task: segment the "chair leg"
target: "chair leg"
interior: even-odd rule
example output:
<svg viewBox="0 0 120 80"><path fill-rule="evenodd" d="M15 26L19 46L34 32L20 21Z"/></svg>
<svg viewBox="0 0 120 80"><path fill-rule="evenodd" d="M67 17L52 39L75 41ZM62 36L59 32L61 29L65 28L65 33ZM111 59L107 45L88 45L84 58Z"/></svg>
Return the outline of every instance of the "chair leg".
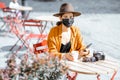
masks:
<svg viewBox="0 0 120 80"><path fill-rule="evenodd" d="M36 59L39 60L39 56L40 55L36 54Z"/></svg>
<svg viewBox="0 0 120 80"><path fill-rule="evenodd" d="M15 54L17 54L18 51L24 46L29 49L29 51L33 53L33 50L32 50L27 42L28 38L25 39L25 40L21 38L21 40L19 37L20 41L23 43L21 46L20 45L18 49L17 49Z"/></svg>
<svg viewBox="0 0 120 80"><path fill-rule="evenodd" d="M100 75L98 73L97 78L97 80L100 80Z"/></svg>
<svg viewBox="0 0 120 80"><path fill-rule="evenodd" d="M9 50L10 51L12 51L17 44L20 40L21 39L17 36L19 39ZM24 35L22 35L21 37L22 39Z"/></svg>
<svg viewBox="0 0 120 80"><path fill-rule="evenodd" d="M5 24L6 25L5 21L1 27L1 29L4 28Z"/></svg>
<svg viewBox="0 0 120 80"><path fill-rule="evenodd" d="M17 54L20 49L23 48L24 45L26 48L29 48L29 46L26 42L26 40L21 40L22 43L24 43L20 46L19 47L16 51L15 55L16 54Z"/></svg>
<svg viewBox="0 0 120 80"><path fill-rule="evenodd" d="M115 76L117 73L117 72L116 70L112 76L111 80L114 80Z"/></svg>

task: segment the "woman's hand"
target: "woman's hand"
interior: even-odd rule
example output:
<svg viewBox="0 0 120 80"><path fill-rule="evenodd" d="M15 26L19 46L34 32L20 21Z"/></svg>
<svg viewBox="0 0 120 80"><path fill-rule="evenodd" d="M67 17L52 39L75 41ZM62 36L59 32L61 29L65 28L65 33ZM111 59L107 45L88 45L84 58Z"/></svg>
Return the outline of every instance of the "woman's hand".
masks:
<svg viewBox="0 0 120 80"><path fill-rule="evenodd" d="M87 56L90 52L90 50L86 50L88 49L84 50L81 50L80 53L81 58L83 56Z"/></svg>
<svg viewBox="0 0 120 80"><path fill-rule="evenodd" d="M62 58L63 60L66 59L70 61L73 61L74 60L73 56L69 53L62 53Z"/></svg>

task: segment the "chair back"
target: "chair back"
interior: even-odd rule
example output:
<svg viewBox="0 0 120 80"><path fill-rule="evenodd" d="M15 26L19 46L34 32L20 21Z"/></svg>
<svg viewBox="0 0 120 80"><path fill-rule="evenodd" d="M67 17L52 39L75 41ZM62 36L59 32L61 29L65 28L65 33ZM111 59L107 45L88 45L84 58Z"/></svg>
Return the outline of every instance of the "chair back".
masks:
<svg viewBox="0 0 120 80"><path fill-rule="evenodd" d="M39 20L30 19L28 20L23 20L23 26L34 26L39 27L37 26L42 26L41 21Z"/></svg>
<svg viewBox="0 0 120 80"><path fill-rule="evenodd" d="M43 40L42 42L35 44L33 44L34 52L34 54L38 54L43 53L48 51L47 42L47 40Z"/></svg>

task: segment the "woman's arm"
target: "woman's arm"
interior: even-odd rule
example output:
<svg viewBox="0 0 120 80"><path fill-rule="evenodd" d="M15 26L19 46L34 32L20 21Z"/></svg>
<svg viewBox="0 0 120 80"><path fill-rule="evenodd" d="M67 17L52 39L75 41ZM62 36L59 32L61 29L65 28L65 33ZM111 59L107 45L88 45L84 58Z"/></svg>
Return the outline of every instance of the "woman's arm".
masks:
<svg viewBox="0 0 120 80"><path fill-rule="evenodd" d="M81 56L85 56L89 54L89 50L85 50L86 48L86 47L83 43L83 38L82 37L79 29L77 29L76 33L77 31L76 37L77 41L76 39L77 43L77 48L75 48L79 51L80 55Z"/></svg>
<svg viewBox="0 0 120 80"><path fill-rule="evenodd" d="M48 44L49 53L53 56L59 56L57 57L61 58L61 54L62 53L58 52L57 47L58 43L57 45L55 37L55 32L56 32L54 28L52 28L49 33L48 36L47 44Z"/></svg>

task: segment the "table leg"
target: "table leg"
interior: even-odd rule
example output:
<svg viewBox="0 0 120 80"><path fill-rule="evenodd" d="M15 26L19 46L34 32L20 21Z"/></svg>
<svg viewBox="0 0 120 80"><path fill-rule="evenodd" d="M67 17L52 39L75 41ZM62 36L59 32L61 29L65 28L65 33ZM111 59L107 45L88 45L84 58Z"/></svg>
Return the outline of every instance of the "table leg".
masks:
<svg viewBox="0 0 120 80"><path fill-rule="evenodd" d="M41 26L43 27L38 27L38 29L40 33L40 34L44 34L43 33L47 25L47 21L45 21L45 25ZM40 23L43 24L42 20Z"/></svg>
<svg viewBox="0 0 120 80"><path fill-rule="evenodd" d="M98 73L97 78L97 80L100 80L100 75Z"/></svg>
<svg viewBox="0 0 120 80"><path fill-rule="evenodd" d="M53 26L54 26L52 21L51 24Z"/></svg>
<svg viewBox="0 0 120 80"><path fill-rule="evenodd" d="M45 20L45 24L42 30L42 34L44 32L47 26L48 22L46 21Z"/></svg>
<svg viewBox="0 0 120 80"><path fill-rule="evenodd" d="M72 80L76 80L77 74L77 73L76 71L75 75L74 75Z"/></svg>
<svg viewBox="0 0 120 80"><path fill-rule="evenodd" d="M114 79L117 72L116 70L112 76L111 80L115 80Z"/></svg>
<svg viewBox="0 0 120 80"><path fill-rule="evenodd" d="M70 73L67 73L67 79L70 80L76 80L77 74L77 72L75 72L75 75L74 73L73 77L68 74Z"/></svg>
<svg viewBox="0 0 120 80"><path fill-rule="evenodd" d="M25 20L27 20L29 15L31 11L28 11L28 12L24 17Z"/></svg>

